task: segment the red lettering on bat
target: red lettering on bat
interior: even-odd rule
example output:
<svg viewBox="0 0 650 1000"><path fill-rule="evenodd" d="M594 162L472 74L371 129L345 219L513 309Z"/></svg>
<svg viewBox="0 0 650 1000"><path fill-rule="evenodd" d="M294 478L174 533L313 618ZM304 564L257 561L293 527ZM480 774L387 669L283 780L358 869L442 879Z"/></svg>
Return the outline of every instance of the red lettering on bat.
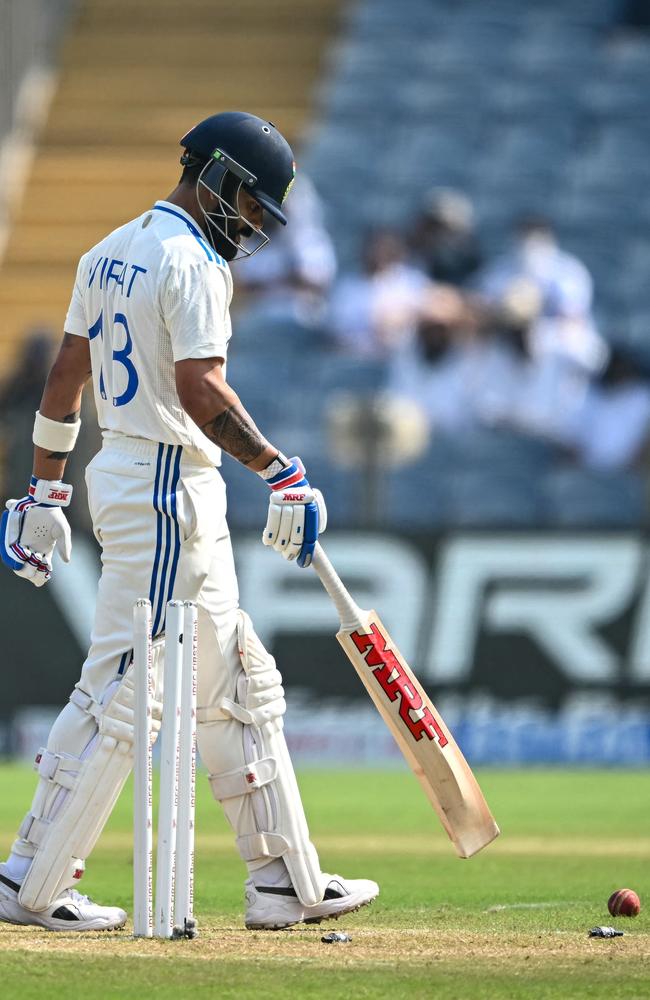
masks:
<svg viewBox="0 0 650 1000"><path fill-rule="evenodd" d="M351 637L357 649L363 654L366 662L391 702L395 702L399 696L399 714L416 742L424 735L430 740L437 740L440 747L446 746L448 741L438 722L433 715L429 707L425 706L421 696L410 680L403 667L392 650L388 649L386 641L376 624L371 623L369 633L352 632ZM421 717L414 719L410 713L414 711L421 712Z"/></svg>

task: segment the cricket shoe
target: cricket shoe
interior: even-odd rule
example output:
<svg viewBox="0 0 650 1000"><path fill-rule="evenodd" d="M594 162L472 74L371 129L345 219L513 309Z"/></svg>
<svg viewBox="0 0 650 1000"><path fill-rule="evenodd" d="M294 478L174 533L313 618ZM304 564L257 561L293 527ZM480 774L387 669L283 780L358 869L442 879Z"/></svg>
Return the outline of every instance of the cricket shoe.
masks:
<svg viewBox="0 0 650 1000"><path fill-rule="evenodd" d="M256 886L253 879L248 879L245 884L245 895L247 906L244 924L248 930L279 930L298 923L317 924L326 919L334 919L357 910L373 901L379 893L379 887L373 880L347 880L338 875L325 875L327 885L321 902L311 906L306 906L300 902L293 887L265 886Z"/></svg>
<svg viewBox="0 0 650 1000"><path fill-rule="evenodd" d="M11 924L36 926L52 931L97 931L117 929L123 927L127 919L125 911L117 907L107 907L98 905L74 889L67 890L43 911L35 911L24 908L18 901L19 884L0 873L0 920Z"/></svg>

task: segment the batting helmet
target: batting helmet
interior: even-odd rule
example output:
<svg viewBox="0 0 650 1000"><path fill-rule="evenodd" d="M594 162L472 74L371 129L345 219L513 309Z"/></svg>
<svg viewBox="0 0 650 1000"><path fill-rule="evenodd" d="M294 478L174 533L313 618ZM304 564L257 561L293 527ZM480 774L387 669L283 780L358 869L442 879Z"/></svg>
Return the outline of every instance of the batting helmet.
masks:
<svg viewBox="0 0 650 1000"><path fill-rule="evenodd" d="M222 190L224 178L229 173L272 215L286 226L287 219L281 209L295 176L295 164L291 147L272 123L245 112L225 112L205 118L182 137L179 144L188 151L180 160L184 164L209 163L202 175L202 182L215 193Z"/></svg>

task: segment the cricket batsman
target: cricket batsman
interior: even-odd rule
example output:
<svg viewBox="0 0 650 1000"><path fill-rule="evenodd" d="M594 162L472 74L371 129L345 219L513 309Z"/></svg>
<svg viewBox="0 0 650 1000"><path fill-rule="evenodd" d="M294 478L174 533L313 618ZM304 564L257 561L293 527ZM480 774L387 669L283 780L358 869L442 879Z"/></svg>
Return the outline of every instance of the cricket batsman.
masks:
<svg viewBox="0 0 650 1000"><path fill-rule="evenodd" d="M166 601L191 600L198 604L198 747L214 797L222 804L246 867L245 924L250 929L276 929L343 915L371 902L379 892L377 884L323 873L309 833L283 730L285 700L280 674L240 605L226 514L226 490L219 470L222 448L260 477L269 492L269 510L262 541L286 558L306 568L327 518L323 497L310 483L299 459L289 459L263 436L226 379L232 285L229 263L259 251L269 240L263 229L265 212L286 225L282 207L296 170L290 146L273 124L247 113L227 112L206 118L181 138L183 172L175 191L138 217L112 232L80 259L62 341L34 419L34 473L24 498L8 500L0 525L0 555L14 574L39 587L51 578L54 546L68 562L72 542L65 514L73 490L64 480L65 463L78 435L81 392L90 376L104 445L85 471L94 533L101 548L102 566L91 645L78 682L36 758L37 791L0 872L0 921L70 932L123 927L127 915L121 908L98 905L75 888L131 769L133 758L132 608L137 597L148 596L152 604L154 637L164 634ZM273 372L259 372L273 390Z"/></svg>

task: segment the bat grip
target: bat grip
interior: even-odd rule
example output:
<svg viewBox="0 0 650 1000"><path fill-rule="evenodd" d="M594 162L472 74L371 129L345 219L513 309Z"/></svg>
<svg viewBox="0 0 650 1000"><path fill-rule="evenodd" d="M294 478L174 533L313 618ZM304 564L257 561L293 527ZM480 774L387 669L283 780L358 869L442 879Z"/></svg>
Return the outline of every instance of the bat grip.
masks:
<svg viewBox="0 0 650 1000"><path fill-rule="evenodd" d="M312 564L324 587L334 604L340 619L342 629L354 629L363 623L365 615L361 608L353 600L324 551L321 545L317 543L313 552Z"/></svg>

